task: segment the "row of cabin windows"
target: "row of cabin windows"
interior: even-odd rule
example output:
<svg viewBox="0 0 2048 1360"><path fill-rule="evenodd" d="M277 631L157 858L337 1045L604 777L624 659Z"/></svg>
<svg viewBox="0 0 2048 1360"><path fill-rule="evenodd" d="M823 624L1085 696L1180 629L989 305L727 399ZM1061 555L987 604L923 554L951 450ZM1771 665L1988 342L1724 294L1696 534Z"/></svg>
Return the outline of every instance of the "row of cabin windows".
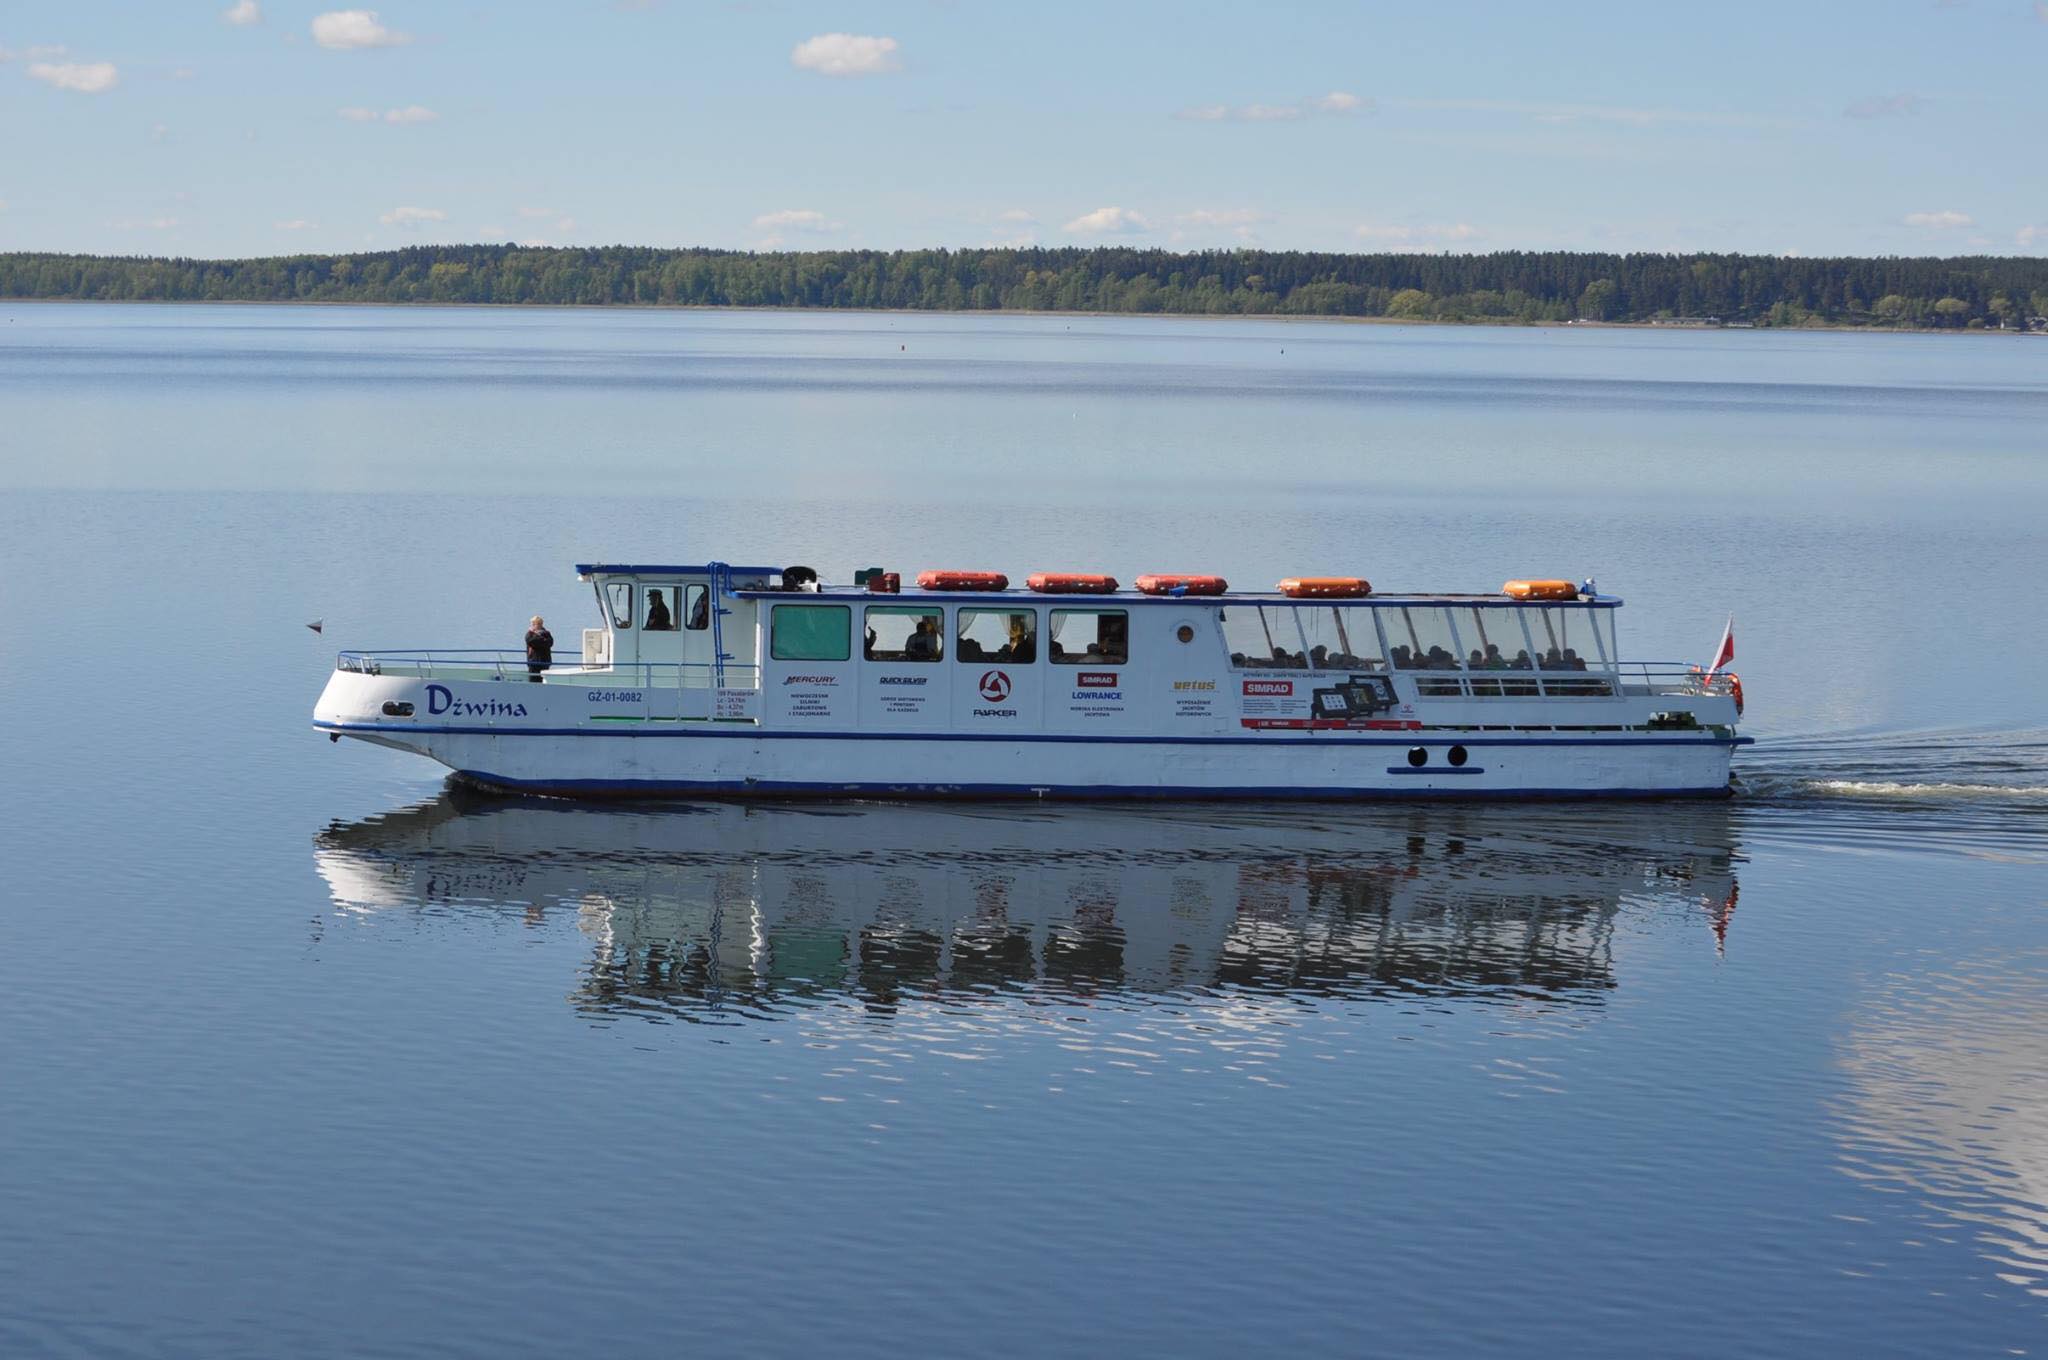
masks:
<svg viewBox="0 0 2048 1360"><path fill-rule="evenodd" d="M614 628L624 630L638 626L646 631L704 630L709 626L709 590L704 584L658 587L640 587L624 582L612 582L605 587L603 597L608 618ZM642 595L642 609L636 613L635 605L636 591Z"/></svg>
<svg viewBox="0 0 2048 1360"><path fill-rule="evenodd" d="M1384 606L1339 608L1330 606L1234 605L1219 612L1232 666L1243 669L1502 671L1523 670L1566 671L1608 668L1615 660L1611 611L1579 606Z"/></svg>
<svg viewBox="0 0 2048 1360"><path fill-rule="evenodd" d="M958 608L950 647L956 660L969 664L996 662L1022 665L1035 663L1041 646L1038 611L1006 608L978 609ZM948 648L944 610L935 607L874 605L864 609L861 655L868 661L922 663L943 661ZM770 655L775 661L847 661L852 656L852 608L846 605L775 604L770 617ZM1045 653L1051 664L1123 665L1129 658L1127 611L1106 609L1052 609L1049 613Z"/></svg>

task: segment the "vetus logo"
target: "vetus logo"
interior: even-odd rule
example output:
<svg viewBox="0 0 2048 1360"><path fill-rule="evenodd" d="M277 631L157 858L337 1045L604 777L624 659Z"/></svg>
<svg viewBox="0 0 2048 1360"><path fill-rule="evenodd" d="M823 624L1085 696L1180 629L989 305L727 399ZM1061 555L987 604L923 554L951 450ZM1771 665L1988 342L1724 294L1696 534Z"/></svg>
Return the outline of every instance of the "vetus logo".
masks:
<svg viewBox="0 0 2048 1360"><path fill-rule="evenodd" d="M1011 681L1005 672L998 670L989 670L980 677L978 691L983 698L991 703L999 703L1008 698L1012 691Z"/></svg>

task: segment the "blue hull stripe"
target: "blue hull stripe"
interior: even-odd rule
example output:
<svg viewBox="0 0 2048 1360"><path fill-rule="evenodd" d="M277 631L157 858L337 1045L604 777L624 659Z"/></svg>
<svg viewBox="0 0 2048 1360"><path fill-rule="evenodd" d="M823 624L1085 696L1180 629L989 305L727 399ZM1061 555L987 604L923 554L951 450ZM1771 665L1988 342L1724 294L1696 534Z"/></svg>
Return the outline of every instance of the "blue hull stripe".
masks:
<svg viewBox="0 0 2048 1360"><path fill-rule="evenodd" d="M937 741L1014 743L1045 742L1094 745L1113 744L1188 746L1240 745L1273 748L1309 746L1481 746L1522 747L1571 746L1737 747L1753 744L1752 737L1656 737L1617 735L1500 737L1450 733L1411 732L1388 735L1359 735L1330 738L1275 735L1256 737L1182 737L1036 733L960 733L893 731L870 732L773 730L716 724L692 728L533 728L375 723L334 723L315 721L316 730L339 733L384 733L400 735L478 735L516 737L548 737L728 739L929 742Z"/></svg>
<svg viewBox="0 0 2048 1360"><path fill-rule="evenodd" d="M995 799L1120 800L1135 799L1186 801L1249 799L1304 801L1411 800L1419 798L1539 800L1554 801L1616 799L1729 797L1726 784L1692 788L1610 788L1424 789L1408 786L1389 788L1218 787L1163 785L1041 785L946 783L901 784L794 781L706 780L517 780L474 771L457 771L460 777L484 785L527 792L582 796L731 795L762 797L980 798Z"/></svg>

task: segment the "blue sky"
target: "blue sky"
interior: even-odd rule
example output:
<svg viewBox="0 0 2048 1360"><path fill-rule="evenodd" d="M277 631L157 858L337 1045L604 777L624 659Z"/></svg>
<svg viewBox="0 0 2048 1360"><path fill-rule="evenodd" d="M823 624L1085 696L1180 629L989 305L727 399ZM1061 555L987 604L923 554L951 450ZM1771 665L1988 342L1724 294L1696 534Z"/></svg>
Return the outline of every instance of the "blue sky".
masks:
<svg viewBox="0 0 2048 1360"><path fill-rule="evenodd" d="M812 248L1131 243L1189 248L1730 250L1805 254L2048 253L2048 0L1865 0L1861 3L1581 4L988 3L629 0L377 0L360 10L329 0L8 0L0 25L0 248L234 256L481 240Z"/></svg>

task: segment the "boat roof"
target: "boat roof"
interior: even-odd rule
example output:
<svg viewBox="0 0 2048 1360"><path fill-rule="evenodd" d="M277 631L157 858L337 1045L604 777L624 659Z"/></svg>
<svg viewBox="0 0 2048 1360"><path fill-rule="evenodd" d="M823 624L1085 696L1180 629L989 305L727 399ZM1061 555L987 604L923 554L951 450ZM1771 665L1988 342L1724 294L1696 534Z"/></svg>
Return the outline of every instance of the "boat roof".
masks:
<svg viewBox="0 0 2048 1360"><path fill-rule="evenodd" d="M1362 607L1366 606L1557 607L1587 606L1613 609L1624 604L1621 598L1609 595L1580 595L1575 601L1519 600L1500 594L1417 593L1409 594L1374 593L1366 596L1331 598L1289 597L1276 592L1230 592L1220 595L1150 595L1128 590L1105 593L1037 592L1024 589L997 591L946 590L942 591L906 590L896 593L872 592L863 587L824 585L819 590L794 592L764 589L742 589L733 593L747 599L889 603L1050 603L1059 607L1084 608L1100 604L1173 606L1245 604L1249 605Z"/></svg>
<svg viewBox="0 0 2048 1360"><path fill-rule="evenodd" d="M575 569L579 576L606 575L656 576L708 576L714 564L633 564L599 563L595 564L577 564ZM735 576L779 576L783 569L779 567L744 566L731 565L724 568Z"/></svg>

